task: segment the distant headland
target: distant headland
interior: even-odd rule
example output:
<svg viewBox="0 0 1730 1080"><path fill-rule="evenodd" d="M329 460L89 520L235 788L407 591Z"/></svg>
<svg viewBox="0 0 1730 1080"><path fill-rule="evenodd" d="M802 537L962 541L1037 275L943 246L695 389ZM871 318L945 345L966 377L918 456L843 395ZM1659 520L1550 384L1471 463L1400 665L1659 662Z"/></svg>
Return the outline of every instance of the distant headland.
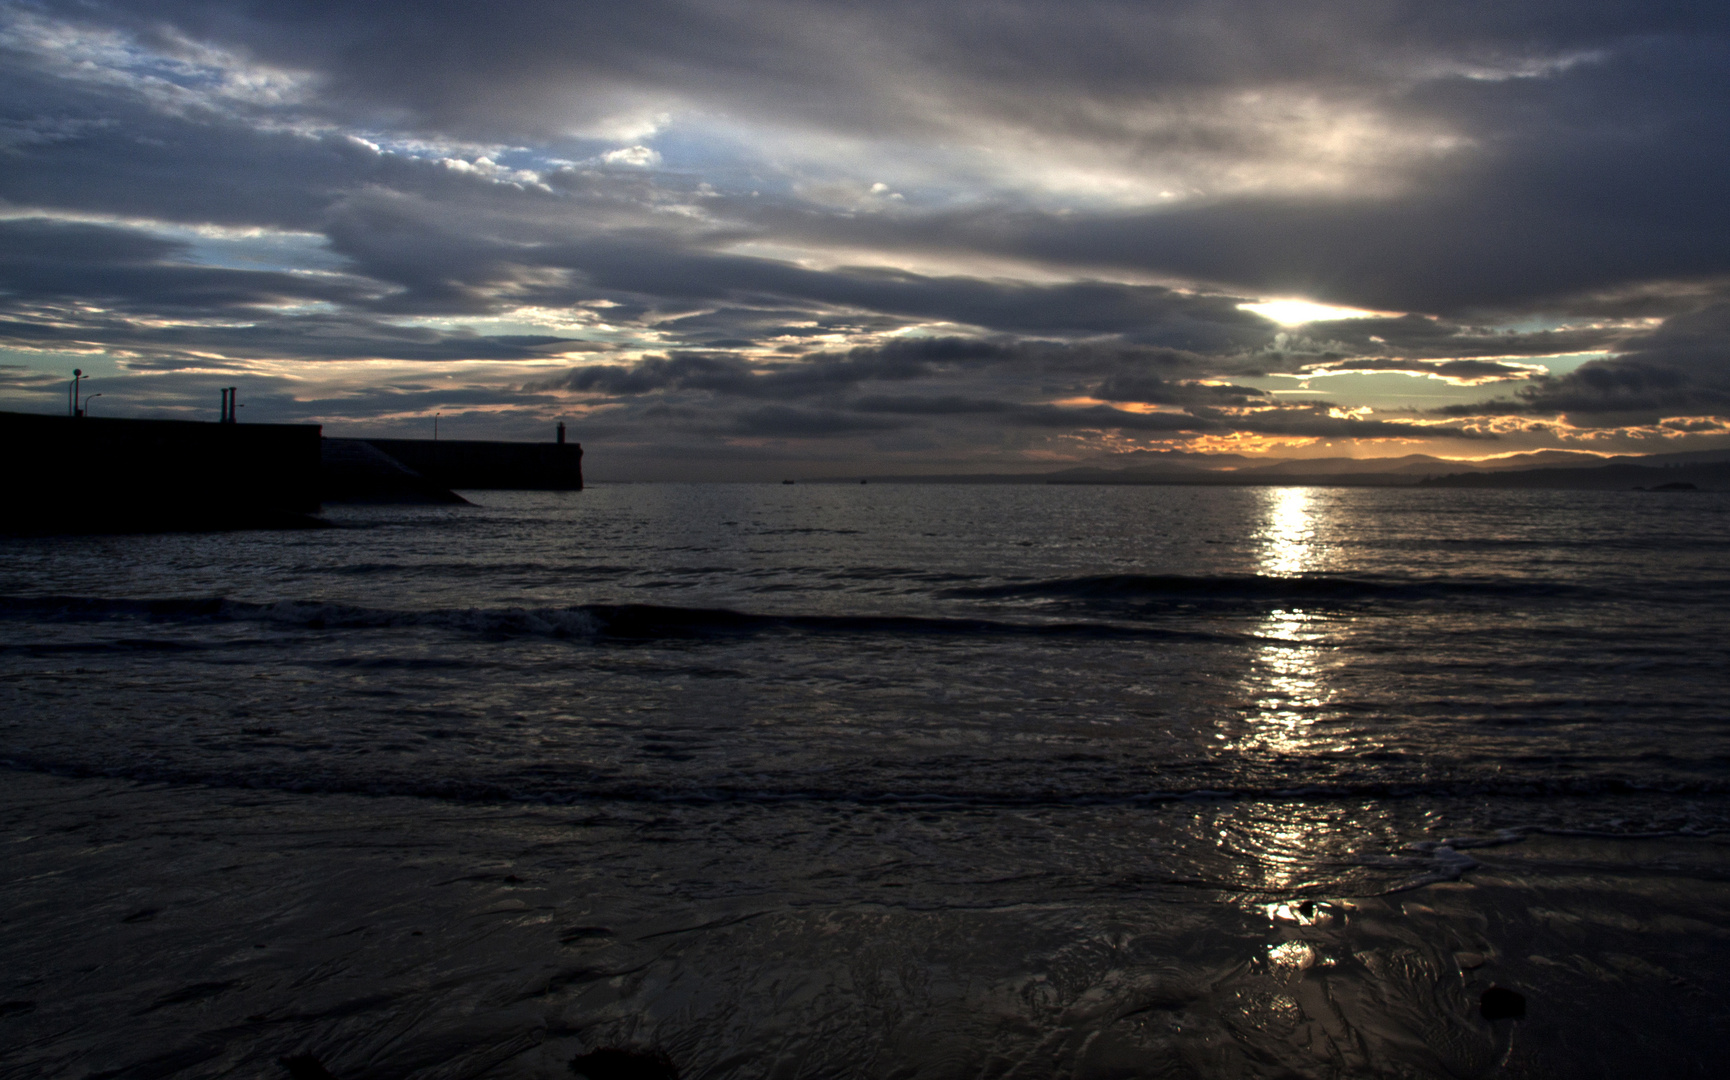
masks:
<svg viewBox="0 0 1730 1080"><path fill-rule="evenodd" d="M837 477L830 482L941 483L1095 485L1415 487L1426 488L1514 488L1576 490L1685 490L1677 485L1691 485L1694 490L1730 491L1730 449L1608 458L1569 451L1544 451L1476 462L1413 454L1394 458L1296 458L1272 462L1221 454L1217 465L1199 455L1184 455L1178 460L1122 468L1080 467L1044 472L939 474L874 474Z"/></svg>

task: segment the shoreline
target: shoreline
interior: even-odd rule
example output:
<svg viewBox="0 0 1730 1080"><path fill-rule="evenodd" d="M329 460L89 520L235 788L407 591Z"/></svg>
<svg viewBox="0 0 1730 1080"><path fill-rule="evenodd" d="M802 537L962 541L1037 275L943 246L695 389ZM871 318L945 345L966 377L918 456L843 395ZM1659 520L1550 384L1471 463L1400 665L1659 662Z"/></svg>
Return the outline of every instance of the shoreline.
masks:
<svg viewBox="0 0 1730 1080"><path fill-rule="evenodd" d="M4 1071L45 1076L128 1075L279 1073L276 1058L312 1052L338 1077L428 1075L554 1078L574 1055L605 1045L651 1045L668 1051L686 1076L770 1074L788 1068L823 1077L1033 1070L1040 1061L1085 1075L1132 1075L1156 1063L1195 1076L1301 1074L1591 1075L1621 1059L1688 1071L1722 1019L1730 948L1730 859L1721 840L1538 837L1479 851L1462 877L1390 894L1349 895L1297 864L1274 867L1260 894L1158 880L1053 850L1049 881L937 882L955 870L920 867L922 813L870 811L456 805L396 796L311 795L64 778L7 770L8 934ZM945 828L1034 829L1078 845L1107 828L1133 851L1192 840L1184 813L1076 809L1065 816L955 812ZM1490 985L1515 987L1533 1004L1527 1020L1489 1022L1474 1014L1476 996ZM753 850L808 843L813 856L776 880ZM1200 834L1249 826L1227 806ZM823 837L845 827L867 837L836 848ZM894 853L913 861L884 875L876 864Z"/></svg>

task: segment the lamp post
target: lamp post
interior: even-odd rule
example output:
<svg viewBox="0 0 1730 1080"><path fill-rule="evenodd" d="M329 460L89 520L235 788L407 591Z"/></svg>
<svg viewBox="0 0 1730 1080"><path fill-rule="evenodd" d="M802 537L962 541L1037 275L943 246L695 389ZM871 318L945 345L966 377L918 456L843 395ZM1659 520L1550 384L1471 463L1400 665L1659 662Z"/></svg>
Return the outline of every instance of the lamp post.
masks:
<svg viewBox="0 0 1730 1080"><path fill-rule="evenodd" d="M78 401L79 387L82 375L81 369L74 368L74 378L69 385L69 415L75 418L81 415Z"/></svg>
<svg viewBox="0 0 1730 1080"><path fill-rule="evenodd" d="M87 416L90 402L103 395L102 392L89 396L84 399L80 413L81 416Z"/></svg>

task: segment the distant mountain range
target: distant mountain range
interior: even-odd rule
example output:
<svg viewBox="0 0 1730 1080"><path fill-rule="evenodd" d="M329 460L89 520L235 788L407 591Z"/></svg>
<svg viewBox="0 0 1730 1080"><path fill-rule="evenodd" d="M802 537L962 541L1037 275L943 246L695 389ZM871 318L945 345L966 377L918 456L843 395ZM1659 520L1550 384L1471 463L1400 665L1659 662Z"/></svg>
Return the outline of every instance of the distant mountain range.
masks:
<svg viewBox="0 0 1730 1080"><path fill-rule="evenodd" d="M881 476L866 478L883 482L932 482L1132 485L1145 484L1259 485L1324 484L1328 485L1598 489L1648 488L1666 484L1691 484L1699 489L1730 490L1730 449L1646 455L1603 456L1579 451L1545 450L1478 461L1464 461L1417 454L1388 458L1296 458L1273 461L1230 455L1182 454L1147 464L1117 469L1082 467L1042 473L1015 473Z"/></svg>

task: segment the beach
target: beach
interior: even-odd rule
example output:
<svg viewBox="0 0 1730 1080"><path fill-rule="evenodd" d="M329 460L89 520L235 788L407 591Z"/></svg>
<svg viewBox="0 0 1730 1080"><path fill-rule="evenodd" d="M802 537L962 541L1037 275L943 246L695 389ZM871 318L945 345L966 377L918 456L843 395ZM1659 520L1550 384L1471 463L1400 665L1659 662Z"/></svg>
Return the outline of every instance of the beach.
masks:
<svg viewBox="0 0 1730 1080"><path fill-rule="evenodd" d="M1270 808L1215 801L1152 809L1015 815L1012 825L1056 849L1020 881L954 853L956 823L920 813L810 810L778 837L750 836L752 814L711 808L626 812L511 806L426 807L419 800L226 791L12 774L7 783L7 1075L279 1075L278 1058L312 1052L339 1077L559 1077L571 1057L600 1045L660 1046L690 1075L1051 1076L1633 1076L1660 1062L1667 1075L1710 1075L1699 1050L1722 1038L1730 899L1722 841L1526 836L1441 864L1420 852L1334 851L1329 859L1286 859L1292 883L1184 880L1182 844L1328 812L1311 804ZM1490 985L1519 987L1530 1007L1524 1020L1484 1021L1478 999ZM854 833L852 860L836 859L837 831ZM1371 807L1351 815L1371 840ZM1114 859L1088 841L1107 834Z"/></svg>

